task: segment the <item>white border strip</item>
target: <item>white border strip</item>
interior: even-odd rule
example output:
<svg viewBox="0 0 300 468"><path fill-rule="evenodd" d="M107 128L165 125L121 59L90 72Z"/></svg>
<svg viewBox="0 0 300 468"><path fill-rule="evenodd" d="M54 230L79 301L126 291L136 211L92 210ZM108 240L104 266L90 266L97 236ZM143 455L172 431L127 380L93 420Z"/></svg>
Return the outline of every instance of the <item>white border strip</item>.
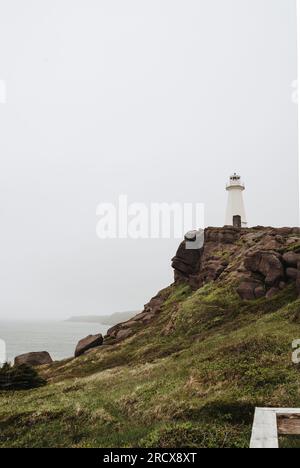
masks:
<svg viewBox="0 0 300 468"><path fill-rule="evenodd" d="M297 69L298 91L298 144L298 177L299 181L298 185L299 195L299 211L300 209L300 0L296 0L297 18ZM299 225L300 223L300 211L299 213Z"/></svg>

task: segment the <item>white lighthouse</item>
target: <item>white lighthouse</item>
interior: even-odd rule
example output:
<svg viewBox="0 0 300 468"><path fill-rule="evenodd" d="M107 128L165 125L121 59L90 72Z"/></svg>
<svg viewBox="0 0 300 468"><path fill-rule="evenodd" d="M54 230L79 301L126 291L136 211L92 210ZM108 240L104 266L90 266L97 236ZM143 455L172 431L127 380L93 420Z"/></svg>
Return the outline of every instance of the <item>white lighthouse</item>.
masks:
<svg viewBox="0 0 300 468"><path fill-rule="evenodd" d="M241 181L241 177L235 173L230 177L229 185L227 183L226 189L228 192L228 198L226 214L226 219L225 224L233 226L246 227L247 225L243 197L243 191L245 190L245 186Z"/></svg>

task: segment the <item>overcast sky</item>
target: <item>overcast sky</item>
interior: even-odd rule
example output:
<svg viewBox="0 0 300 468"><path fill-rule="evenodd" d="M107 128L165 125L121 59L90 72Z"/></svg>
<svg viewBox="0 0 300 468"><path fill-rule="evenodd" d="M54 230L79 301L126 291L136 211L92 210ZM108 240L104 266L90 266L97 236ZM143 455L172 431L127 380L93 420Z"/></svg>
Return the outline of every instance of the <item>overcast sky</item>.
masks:
<svg viewBox="0 0 300 468"><path fill-rule="evenodd" d="M0 78L7 84L7 104L0 104L0 283L0 319L63 319L75 314L100 314L139 309L160 289L172 281L170 262L178 244L177 240L99 240L96 235L96 207L101 202L116 202L119 194L127 194L130 202L204 202L206 209L206 225L224 225L226 198L224 187L228 176L234 171L240 172L246 184L245 203L249 225L298 225L297 144L297 109L291 98L293 90L291 84L296 78L296 21L294 0L28 0L0 0Z"/></svg>

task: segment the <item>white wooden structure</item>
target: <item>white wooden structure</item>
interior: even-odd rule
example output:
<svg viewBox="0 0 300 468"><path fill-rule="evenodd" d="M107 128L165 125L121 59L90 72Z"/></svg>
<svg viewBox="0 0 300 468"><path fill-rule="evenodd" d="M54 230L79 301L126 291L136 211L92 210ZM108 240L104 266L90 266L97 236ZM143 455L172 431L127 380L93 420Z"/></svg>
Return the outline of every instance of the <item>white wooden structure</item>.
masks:
<svg viewBox="0 0 300 468"><path fill-rule="evenodd" d="M256 408L255 413L251 439L250 448L279 448L278 433L278 417L284 417L284 416L288 419L289 416L296 415L300 417L300 408L296 409L288 408ZM291 434L295 434L295 432L291 432ZM286 431L285 434L289 434Z"/></svg>

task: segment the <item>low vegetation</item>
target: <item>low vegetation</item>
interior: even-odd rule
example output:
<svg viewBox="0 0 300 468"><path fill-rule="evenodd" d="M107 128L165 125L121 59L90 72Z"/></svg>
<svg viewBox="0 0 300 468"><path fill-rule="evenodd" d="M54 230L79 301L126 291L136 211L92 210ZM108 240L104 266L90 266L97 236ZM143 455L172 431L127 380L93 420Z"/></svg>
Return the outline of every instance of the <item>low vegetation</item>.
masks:
<svg viewBox="0 0 300 468"><path fill-rule="evenodd" d="M289 286L272 298L243 302L230 284L211 283L194 292L185 284L169 286L167 297L161 312L152 323L142 328L132 337L115 345L92 351L76 360L72 359L42 367L39 372L48 382L48 386L15 392L0 391L0 447L221 447L248 447L255 406L300 406L300 368L291 361L292 340L300 338L299 303L294 285Z"/></svg>
<svg viewBox="0 0 300 468"><path fill-rule="evenodd" d="M0 368L0 391L9 391L26 390L35 388L40 387L46 384L46 381L42 378L39 375L35 369L29 366L24 364L13 368L10 364L6 363L3 367Z"/></svg>

